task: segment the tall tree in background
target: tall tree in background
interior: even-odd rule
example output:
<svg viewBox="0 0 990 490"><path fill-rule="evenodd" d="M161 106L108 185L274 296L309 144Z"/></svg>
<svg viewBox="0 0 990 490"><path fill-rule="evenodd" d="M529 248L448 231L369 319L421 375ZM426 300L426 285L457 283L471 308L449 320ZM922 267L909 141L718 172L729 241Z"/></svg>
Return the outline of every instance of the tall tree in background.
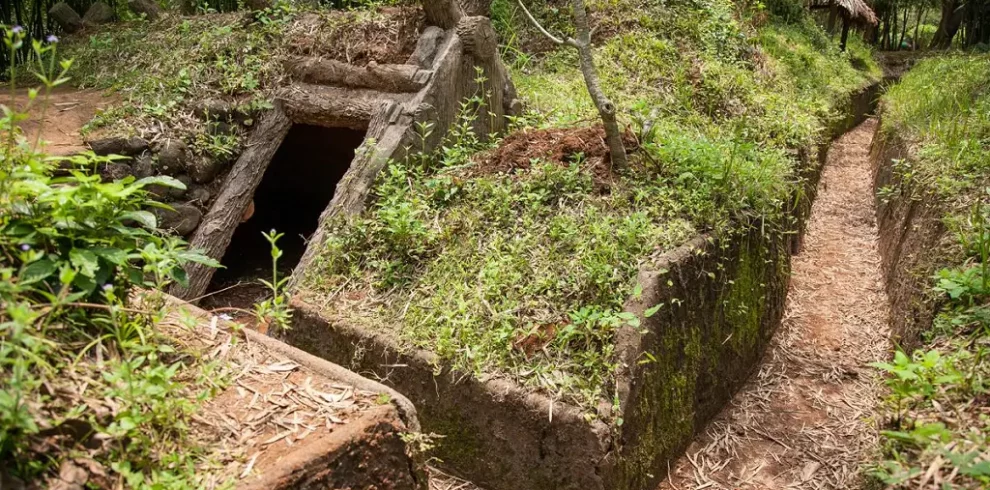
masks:
<svg viewBox="0 0 990 490"><path fill-rule="evenodd" d="M938 27L930 44L930 48L935 49L947 49L951 46L953 39L958 31L963 20L963 16L966 5L966 0L941 0L941 16Z"/></svg>
<svg viewBox="0 0 990 490"><path fill-rule="evenodd" d="M612 163L621 168L627 166L627 158L616 116L617 108L603 92L594 63L591 40L592 33L589 25L587 11L583 0L572 0L573 17L576 37L563 39L548 32L529 11L521 0L517 0L519 5L533 25L544 35L556 44L574 47L579 52L580 68L588 90L602 120Z"/></svg>

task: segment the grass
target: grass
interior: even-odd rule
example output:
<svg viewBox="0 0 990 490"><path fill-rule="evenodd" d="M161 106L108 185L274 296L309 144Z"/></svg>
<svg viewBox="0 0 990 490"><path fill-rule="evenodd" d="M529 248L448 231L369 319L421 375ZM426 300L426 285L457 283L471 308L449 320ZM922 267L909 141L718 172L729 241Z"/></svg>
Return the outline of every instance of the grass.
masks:
<svg viewBox="0 0 990 490"><path fill-rule="evenodd" d="M15 123L29 117L5 105L0 127L4 141L0 148L0 295L0 371L4 372L0 400L0 460L4 460L4 482L54 485L62 465L84 465L93 487L166 488L210 488L208 467L224 467L191 428L198 401L211 398L229 377L222 363L195 355L158 333L164 309L157 302L133 302L131 295L137 288L160 289L172 282L184 280L183 266L190 261L217 266L216 262L186 250L180 240L155 233L155 216L146 210L152 203L144 187L152 184L182 186L169 177L104 182L94 170L114 159L83 153L60 163L35 150L39 143L26 140ZM32 99L31 110L45 111L45 94L66 81L67 65L58 65L55 44L34 44L35 59L45 61L32 67L45 84L40 96ZM4 29L3 41L12 53L23 41L24 34ZM11 79L16 79L16 66L11 68Z"/></svg>
<svg viewBox="0 0 990 490"><path fill-rule="evenodd" d="M986 185L990 167L987 158L986 138L990 135L990 97L987 92L990 85L990 57L983 55L959 55L921 61L901 82L892 88L884 99L884 131L894 134L917 147L916 158L910 162L913 179L926 182L931 189L948 198L966 196Z"/></svg>
<svg viewBox="0 0 990 490"><path fill-rule="evenodd" d="M73 84L82 87L94 87L114 93L121 101L96 116L85 130L92 133L116 135L177 136L189 142L198 153L227 158L240 151L240 133L228 138L210 135L206 122L194 117L193 110L199 102L212 99L232 103L245 113L254 114L270 107L278 91L290 83L282 65L290 55L303 54L340 59L351 57L375 59L401 49L415 26L415 18L406 7L383 8L400 2L362 2L347 2L354 10L333 10L301 6L288 2L277 2L270 8L252 13L240 12L191 16L171 15L152 23L136 20L104 27L86 36L66 39L64 57L74 61Z"/></svg>
<svg viewBox="0 0 990 490"><path fill-rule="evenodd" d="M304 280L307 289L326 295L329 310L348 321L376 329L384 325L403 342L435 352L445 362L476 377L503 376L593 412L602 399L612 401L615 331L623 325L637 325L639 319L622 311L624 302L635 292L634 278L660 255L701 232L733 233L756 221L783 230L785 202L796 188L798 163L793 150L820 141L838 102L880 75L867 50L855 42L849 53L841 53L816 26L771 24L754 27L754 14L725 1L683 2L666 6L632 0L608 2L608 15L597 15L603 34L595 53L604 86L634 133L651 122L629 169L617 169L603 188L597 173L604 163L579 153L554 162L538 159L524 169L492 174L479 169L499 143L481 143L465 121L438 152L393 163L378 185L373 205L361 218L333 223L323 252ZM516 122L516 131L539 135L538 130L588 124L596 117L571 49L524 51L538 44L510 2L495 2L495 23L513 60L513 79L532 112ZM537 11L551 25L566 31L566 13L547 5ZM479 93L465 114L474 114L485 99Z"/></svg>
<svg viewBox="0 0 990 490"><path fill-rule="evenodd" d="M890 374L883 456L874 473L891 487L916 488L925 480L939 479L954 488L986 488L990 483L990 466L986 454L990 447L986 380L990 375L990 312L987 308L990 291L990 209L987 205L990 168L990 56L957 54L923 60L888 91L883 100L883 131L886 138L895 137L909 149L909 157L895 166L906 186L899 189L882 189L882 193L907 192L906 198L918 198L941 203L947 214L943 218L959 243L943 251L940 256L957 264L939 271L932 280L932 295L938 297L940 310L932 329L924 334L924 347L911 353L897 351L894 360L877 366Z"/></svg>

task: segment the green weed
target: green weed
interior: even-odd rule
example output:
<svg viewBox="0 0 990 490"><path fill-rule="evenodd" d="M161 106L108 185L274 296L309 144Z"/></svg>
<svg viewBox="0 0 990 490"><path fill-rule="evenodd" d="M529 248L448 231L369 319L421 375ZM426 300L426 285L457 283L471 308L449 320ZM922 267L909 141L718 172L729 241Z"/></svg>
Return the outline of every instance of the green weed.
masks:
<svg viewBox="0 0 990 490"><path fill-rule="evenodd" d="M933 277L932 292L940 304L933 328L923 336L928 348L912 353L896 352L893 362L876 365L888 373L890 417L883 438L883 459L873 471L882 481L897 488L914 488L937 471L947 488L984 488L990 484L990 462L986 458L990 428L985 412L990 368L987 358L990 328L990 226L986 201L989 150L984 142L990 133L988 56L954 55L922 61L885 94L882 134L894 144L906 145L909 150L908 158L894 162L894 170L900 177L898 185L887 189L884 194L905 199L924 199L940 203L946 213L943 219L951 233L958 237L958 246L948 246L940 256L954 265L939 270Z"/></svg>
<svg viewBox="0 0 990 490"><path fill-rule="evenodd" d="M5 463L5 476L40 482L57 474L61 460L84 453L107 473L89 481L96 486L126 485L133 488L196 488L204 481L198 467L207 461L203 447L188 437L196 400L209 397L208 385L187 379L195 363L162 338L155 328L164 311L152 301L136 304L130 299L134 288L158 289L186 279L183 266L190 262L219 265L204 256L186 250L181 240L157 234L155 216L147 209L161 205L147 197L147 185L182 186L169 177L103 182L95 170L117 158L84 154L57 160L38 152L40 141L26 141L16 123L28 117L12 104L3 106L0 130L5 143L0 144L0 373L0 457ZM34 42L36 72L46 94L65 81L70 62L56 63L56 44ZM22 33L4 30L4 44L13 52L24 42ZM28 111L45 110L45 97L32 89ZM76 436L52 439L50 432L75 427Z"/></svg>

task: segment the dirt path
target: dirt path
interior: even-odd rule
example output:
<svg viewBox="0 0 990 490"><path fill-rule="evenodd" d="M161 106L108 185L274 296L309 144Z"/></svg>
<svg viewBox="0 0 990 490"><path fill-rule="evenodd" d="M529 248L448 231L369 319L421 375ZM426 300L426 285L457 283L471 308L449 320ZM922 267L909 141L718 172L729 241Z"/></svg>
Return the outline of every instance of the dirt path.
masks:
<svg viewBox="0 0 990 490"><path fill-rule="evenodd" d="M50 94L44 120L41 119L41 96L35 101L34 106L29 112L29 118L20 124L23 134L33 143L38 136L39 127L41 131L41 138L46 144L44 148L50 155L69 155L88 149L83 140L80 131L97 113L116 101L115 98L105 96L98 90L80 90L69 87L58 87ZM14 103L18 110L24 110L30 106L26 88L19 88ZM4 87L0 89L0 104L9 105L8 88Z"/></svg>
<svg viewBox="0 0 990 490"><path fill-rule="evenodd" d="M882 359L888 347L887 332L888 313L879 264L871 172L867 154L876 123L872 118L842 137L831 147L818 197L815 201L802 253L795 256L785 318L759 372L677 462L662 489L784 489L801 488L846 489L859 487L861 464L876 447L876 431L869 421L878 393L878 380L868 363Z"/></svg>

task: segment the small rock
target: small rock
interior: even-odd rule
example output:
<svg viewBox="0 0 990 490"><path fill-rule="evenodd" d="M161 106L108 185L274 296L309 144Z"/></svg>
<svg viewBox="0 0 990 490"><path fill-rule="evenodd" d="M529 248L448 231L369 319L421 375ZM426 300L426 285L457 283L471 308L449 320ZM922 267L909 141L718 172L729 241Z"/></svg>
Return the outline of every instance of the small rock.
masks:
<svg viewBox="0 0 990 490"><path fill-rule="evenodd" d="M129 156L137 155L148 149L148 142L142 138L138 137L132 137L128 138L120 137L109 137L96 140L90 141L88 143L93 152L99 155L104 156L114 154Z"/></svg>
<svg viewBox="0 0 990 490"><path fill-rule="evenodd" d="M186 236L193 232L199 224L202 218L202 212L196 207L192 205L183 203L172 204L173 210L155 209L154 213L158 216L159 224L159 228L165 230L170 230L179 235Z"/></svg>
<svg viewBox="0 0 990 490"><path fill-rule="evenodd" d="M115 12L110 6L103 2L97 1L91 5L83 17L84 24L99 25L111 22L115 16Z"/></svg>
<svg viewBox="0 0 990 490"><path fill-rule="evenodd" d="M109 137L111 138L106 138L90 141L88 143L93 152L99 155L104 156L112 154L121 154L127 146L127 139L120 137Z"/></svg>
<svg viewBox="0 0 990 490"><path fill-rule="evenodd" d="M133 175L133 171L132 166L126 163L112 162L106 164L100 165L99 172L102 178L107 182L121 180L129 176Z"/></svg>
<svg viewBox="0 0 990 490"><path fill-rule="evenodd" d="M206 187L195 185L187 192L186 197L190 202L201 205L206 205L212 196L211 192Z"/></svg>
<svg viewBox="0 0 990 490"><path fill-rule="evenodd" d="M154 21L160 18L162 11L157 2L153 0L128 0L128 6L136 15L144 15L146 20Z"/></svg>
<svg viewBox="0 0 990 490"><path fill-rule="evenodd" d="M158 184L153 184L147 185L144 188L150 195L151 198L158 201L165 201L169 195L170 187Z"/></svg>
<svg viewBox="0 0 990 490"><path fill-rule="evenodd" d="M187 194L188 190L192 184L193 180L188 174L183 174L176 177L176 180L180 181L185 187L185 189L181 189L173 187L168 188L168 196L174 199L178 200L183 198Z"/></svg>
<svg viewBox="0 0 990 490"><path fill-rule="evenodd" d="M125 154L129 156L138 155L148 150L149 149L149 145L148 141L142 138L138 137L132 137L127 140L125 147Z"/></svg>
<svg viewBox="0 0 990 490"><path fill-rule="evenodd" d="M190 166L189 171L196 183L207 183L215 178L223 166L225 162L220 160L205 156L201 156L193 161L192 165Z"/></svg>
<svg viewBox="0 0 990 490"><path fill-rule="evenodd" d="M151 155L147 153L145 153L135 159L135 163L132 165L133 173L138 179L149 177L155 175L155 166L154 161Z"/></svg>
<svg viewBox="0 0 990 490"><path fill-rule="evenodd" d="M70 34L79 31L83 26L83 20L75 10L65 2L58 2L49 9L49 16L61 27L63 31Z"/></svg>
<svg viewBox="0 0 990 490"><path fill-rule="evenodd" d="M158 154L158 167L160 172L166 175L176 175L186 169L187 155L187 146L181 139L168 139L163 144Z"/></svg>

